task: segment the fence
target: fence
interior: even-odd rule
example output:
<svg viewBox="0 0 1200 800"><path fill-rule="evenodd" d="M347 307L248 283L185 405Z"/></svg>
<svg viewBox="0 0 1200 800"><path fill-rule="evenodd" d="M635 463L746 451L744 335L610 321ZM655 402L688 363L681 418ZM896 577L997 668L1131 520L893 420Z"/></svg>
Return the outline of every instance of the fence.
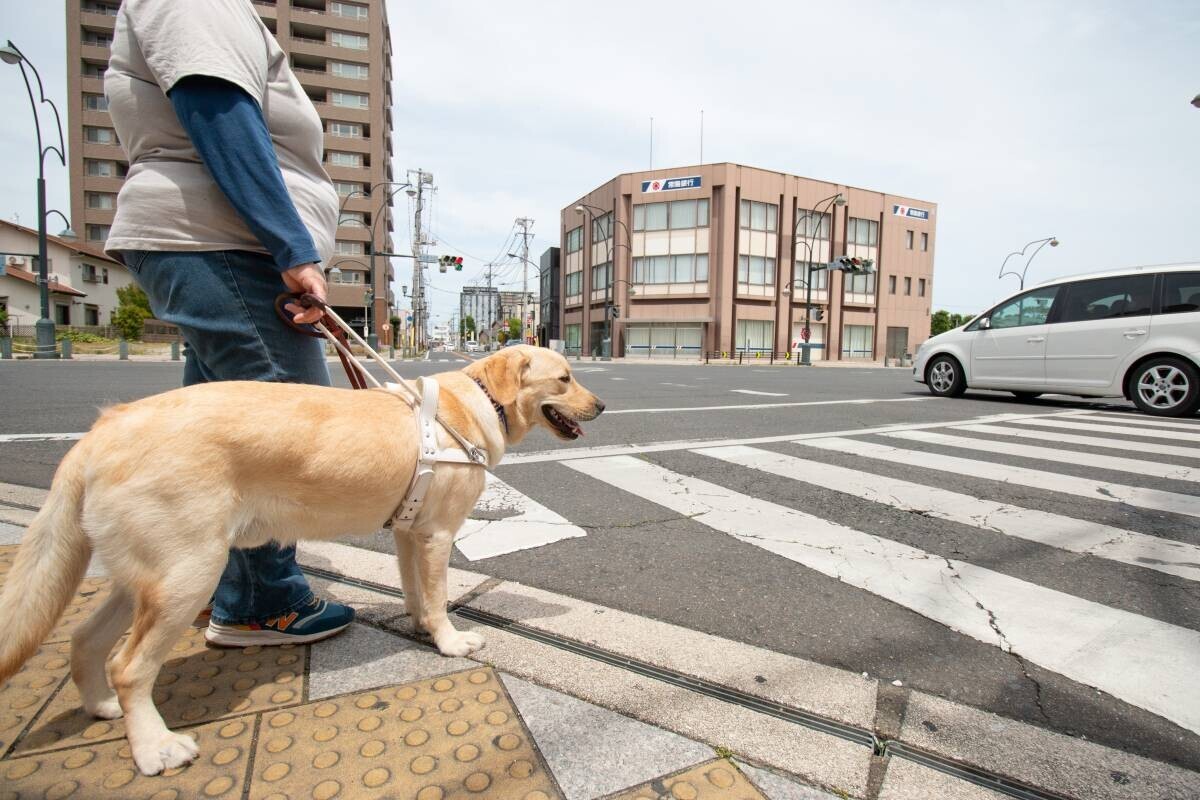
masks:
<svg viewBox="0 0 1200 800"><path fill-rule="evenodd" d="M801 361L800 354L789 351L773 351L751 348L753 349L739 349L724 351L704 351L703 356L704 363L708 364L712 361L720 361L738 364L749 363L761 364L766 363L772 365L777 362L788 364L793 363L799 365Z"/></svg>
<svg viewBox="0 0 1200 800"><path fill-rule="evenodd" d="M165 342L182 341L182 337L177 325L149 318L143 322L141 342ZM69 331L90 334L107 339L117 340L123 337L121 333L115 326L56 325L56 332ZM36 338L36 325L10 325L6 327L0 327L0 337L9 337L14 339L27 338Z"/></svg>

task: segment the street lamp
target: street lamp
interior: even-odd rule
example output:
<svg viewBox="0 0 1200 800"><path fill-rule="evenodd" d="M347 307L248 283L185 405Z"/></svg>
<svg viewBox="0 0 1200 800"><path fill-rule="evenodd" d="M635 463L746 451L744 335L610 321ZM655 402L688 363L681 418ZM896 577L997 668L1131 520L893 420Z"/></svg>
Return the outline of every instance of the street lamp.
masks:
<svg viewBox="0 0 1200 800"><path fill-rule="evenodd" d="M1056 237L1052 236L1042 239L1034 240L1028 243L1018 251L1014 251L1007 256L1002 263L998 279L1005 277L1007 275L1013 275L1019 278L1020 284L1019 289L1023 291L1025 276L1030 264L1039 251L1048 244L1052 247L1058 247L1059 241ZM1029 256L1021 273L1011 272L1005 272L1005 267L1009 259L1015 256L1023 256L1028 248L1034 245L1038 245Z"/></svg>
<svg viewBox="0 0 1200 800"><path fill-rule="evenodd" d="M608 343L609 355L605 357L602 345L601 354L601 360L610 360L612 345L611 314L609 310L612 304L612 286L614 282L615 266L612 253L614 248L611 243L612 237L610 230L610 235L605 239L606 245L606 258L610 272L605 288L605 338ZM576 213L582 215L586 212L593 224L593 236L596 225L596 216L594 211L599 211L603 214L612 213L613 221L625 229L627 241L632 242L632 237L627 225L616 217L615 212L611 212L600 207L580 202L575 207ZM630 245L625 245L631 254L632 252Z"/></svg>
<svg viewBox="0 0 1200 800"><path fill-rule="evenodd" d="M47 212L45 191L44 160L47 153L53 151L65 168L65 148L59 112L54 103L46 97L40 75L34 66L10 39L0 50L0 59L5 63L18 66L22 73L33 112L38 152L37 200L38 204L38 282L42 317L35 324L36 338L35 358L57 358L55 324L50 315L46 220L50 213L58 213L67 224L66 233L74 234L69 221L60 211ZM59 140L59 146L43 145L39 112L39 103L47 103L53 109ZM35 100L27 71L26 66L33 72L39 88L39 100Z"/></svg>
<svg viewBox="0 0 1200 800"><path fill-rule="evenodd" d="M806 249L806 280L803 281L806 287L806 295L805 314L801 350L801 359L799 363L804 366L811 366L811 348L809 343L811 306L812 300L812 275L813 269L812 246L808 236L804 236L802 242L799 232L800 216L798 213L795 224L793 240L795 244L803 244ZM843 194L839 192L834 195L817 202L813 211L816 215L818 228L817 233L825 215L835 206L845 206L847 202ZM820 208L822 204L826 204L824 209Z"/></svg>
<svg viewBox="0 0 1200 800"><path fill-rule="evenodd" d="M1200 94L1198 94L1192 99L1191 103L1195 108L1200 108Z"/></svg>

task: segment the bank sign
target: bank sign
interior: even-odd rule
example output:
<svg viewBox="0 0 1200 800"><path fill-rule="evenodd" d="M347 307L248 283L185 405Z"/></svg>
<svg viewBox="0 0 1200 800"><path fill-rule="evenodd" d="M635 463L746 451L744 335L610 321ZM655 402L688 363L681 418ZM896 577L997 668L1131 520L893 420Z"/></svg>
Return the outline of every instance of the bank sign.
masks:
<svg viewBox="0 0 1200 800"><path fill-rule="evenodd" d="M662 179L650 179L642 182L642 193L648 193L701 188L702 184L701 176L691 176L689 177Z"/></svg>
<svg viewBox="0 0 1200 800"><path fill-rule="evenodd" d="M904 205L893 205L893 215L923 220L928 220L930 211Z"/></svg>

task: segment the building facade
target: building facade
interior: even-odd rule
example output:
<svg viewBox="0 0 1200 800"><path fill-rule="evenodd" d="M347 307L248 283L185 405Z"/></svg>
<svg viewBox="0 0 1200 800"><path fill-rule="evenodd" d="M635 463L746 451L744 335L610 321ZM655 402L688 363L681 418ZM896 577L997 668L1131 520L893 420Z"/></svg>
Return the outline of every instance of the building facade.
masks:
<svg viewBox="0 0 1200 800"><path fill-rule="evenodd" d="M527 342L532 340L536 331L539 307L538 296L536 292L500 291L500 309L499 328L507 329L509 319L521 319L523 306L526 313L524 328Z"/></svg>
<svg viewBox="0 0 1200 800"><path fill-rule="evenodd" d="M123 265L104 255L98 248L55 236L48 236L47 252L51 318L58 326L99 327L110 325L112 314L118 305L117 290L133 283L132 277ZM6 312L9 326L20 329L34 326L41 315L40 294L37 282L37 231L0 219L0 308Z"/></svg>
<svg viewBox="0 0 1200 800"><path fill-rule="evenodd" d="M341 316L360 330L364 320L366 288L372 288L370 324L377 334L388 318L393 267L382 258L371 273L371 252L391 252L392 215L385 182L393 181L392 146L391 41L384 0L252 0L254 8L280 44L322 120L325 132L324 165L343 203L336 239L336 250L326 267L337 266L341 274L330 278L329 299ZM67 0L68 149L73 227L88 244L102 249L115 213L118 194L129 164L111 123L103 87L119 0Z"/></svg>
<svg viewBox="0 0 1200 800"><path fill-rule="evenodd" d="M539 260L540 315L537 330L537 343L542 346L549 346L550 340L561 340L560 298L560 257L561 249L557 247L549 247L544 251Z"/></svg>
<svg viewBox="0 0 1200 800"><path fill-rule="evenodd" d="M900 358L929 337L937 208L935 203L728 163L621 174L561 210L562 272L560 292L562 336L568 354L603 354L610 331L613 355L700 358L704 352L799 353L806 320L806 279L811 280L812 302L807 318L813 358L838 360ZM876 273L863 275L809 269L845 255L874 259ZM846 203L840 206L833 201L839 193Z"/></svg>
<svg viewBox="0 0 1200 800"><path fill-rule="evenodd" d="M491 341L493 330L501 318L501 296L498 289L478 286L464 286L460 294L459 320L466 320L469 316L474 322L474 336L468 333L468 337L480 341Z"/></svg>

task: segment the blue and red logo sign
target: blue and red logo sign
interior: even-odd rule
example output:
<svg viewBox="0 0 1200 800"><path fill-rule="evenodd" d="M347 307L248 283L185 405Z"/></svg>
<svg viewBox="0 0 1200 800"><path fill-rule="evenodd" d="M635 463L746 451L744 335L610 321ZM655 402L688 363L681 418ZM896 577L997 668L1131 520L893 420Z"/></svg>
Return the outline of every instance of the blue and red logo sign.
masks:
<svg viewBox="0 0 1200 800"><path fill-rule="evenodd" d="M701 188L702 184L701 176L688 176L690 177L650 179L642 182L642 193L648 193Z"/></svg>
<svg viewBox="0 0 1200 800"><path fill-rule="evenodd" d="M930 211L905 205L898 205L893 205L893 215L924 220L928 220Z"/></svg>

